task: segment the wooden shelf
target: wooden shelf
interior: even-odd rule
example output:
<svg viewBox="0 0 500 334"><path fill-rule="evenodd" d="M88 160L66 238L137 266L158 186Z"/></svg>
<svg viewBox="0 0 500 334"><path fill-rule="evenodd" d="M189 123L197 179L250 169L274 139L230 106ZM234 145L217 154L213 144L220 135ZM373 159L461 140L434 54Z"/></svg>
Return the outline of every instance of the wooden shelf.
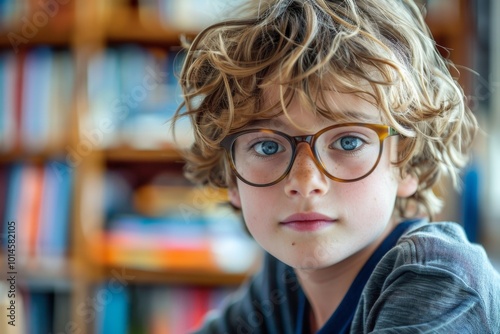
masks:
<svg viewBox="0 0 500 334"><path fill-rule="evenodd" d="M142 161L165 162L177 162L182 163L183 159L181 153L173 147L166 147L165 149L157 150L136 150L127 146L122 148L116 148L103 150L104 158L109 161Z"/></svg>
<svg viewBox="0 0 500 334"><path fill-rule="evenodd" d="M197 286L217 286L236 285L240 284L249 277L250 273L226 273L219 271L201 271L197 270L187 271L171 271L167 270L159 271L146 270L129 268L118 266L117 267L109 266L104 269L105 277L111 278L121 272L125 277L129 277L128 282L133 283L158 284L196 285Z"/></svg>
<svg viewBox="0 0 500 334"><path fill-rule="evenodd" d="M35 286L40 287L46 287L71 286L73 282L80 280L92 282L98 282L110 279L118 275L123 279L132 284L165 284L214 286L237 285L243 282L252 273L257 269L256 265L245 273L230 273L215 269L211 270L201 270L196 269L188 270L155 270L132 268L119 265L107 265L87 263L82 265L74 261L70 258L61 259L56 263L50 263L45 259L45 263L34 260L32 260L22 265L17 265L16 269L18 281L22 286L29 287ZM5 269L0 276L5 280ZM1 258L6 258L4 253L0 252ZM2 266L5 266L5 261L1 261ZM89 270L90 266L97 270Z"/></svg>
<svg viewBox="0 0 500 334"><path fill-rule="evenodd" d="M47 44L53 46L62 46L67 47L71 45L75 34L75 20L74 1L54 7L50 5L50 11L41 7L37 2L33 1L32 7L29 12L23 13L20 17L10 20L14 23L9 26L3 27L0 31L0 47L9 47L17 51L17 48L25 48L43 44Z"/></svg>
<svg viewBox="0 0 500 334"><path fill-rule="evenodd" d="M66 153L61 149L51 148L38 151L30 151L21 149L17 149L4 152L0 152L0 163L10 163L20 161L26 162L41 163L48 160L55 159L59 159L64 158Z"/></svg>
<svg viewBox="0 0 500 334"><path fill-rule="evenodd" d="M8 32L4 31L0 32L0 47L7 48L13 48L15 52L17 48L22 49L20 48L33 47L39 45L46 45L67 47L68 45L72 43L73 32L69 29L54 30L50 29L42 29L31 38L26 38L21 34L15 32L21 29L15 28Z"/></svg>
<svg viewBox="0 0 500 334"><path fill-rule="evenodd" d="M159 20L154 18L147 21L141 20L137 12L128 8L119 7L113 10L112 16L107 21L104 34L105 39L110 42L115 42L119 43L130 42L146 43L159 44L171 46L179 46L181 35L194 36L196 32L182 32L162 24Z"/></svg>

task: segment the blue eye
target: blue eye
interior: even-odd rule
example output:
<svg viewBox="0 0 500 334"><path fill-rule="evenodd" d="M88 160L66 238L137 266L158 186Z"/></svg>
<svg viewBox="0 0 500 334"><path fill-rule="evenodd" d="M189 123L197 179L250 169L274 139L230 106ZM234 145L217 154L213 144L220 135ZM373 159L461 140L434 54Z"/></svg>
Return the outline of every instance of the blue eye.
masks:
<svg viewBox="0 0 500 334"><path fill-rule="evenodd" d="M257 143L253 146L255 150L258 154L269 156L277 153L283 151L283 147L279 144L277 142L271 141L264 141Z"/></svg>
<svg viewBox="0 0 500 334"><path fill-rule="evenodd" d="M363 145L363 141L360 138L352 136L341 137L338 141L335 142L333 146L340 149L347 151L351 151L357 149L361 146Z"/></svg>

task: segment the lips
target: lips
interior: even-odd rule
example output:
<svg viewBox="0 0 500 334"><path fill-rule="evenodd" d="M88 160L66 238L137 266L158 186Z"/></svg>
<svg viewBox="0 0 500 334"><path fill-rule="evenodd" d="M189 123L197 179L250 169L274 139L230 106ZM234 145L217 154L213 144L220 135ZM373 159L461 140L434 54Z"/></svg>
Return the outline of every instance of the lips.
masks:
<svg viewBox="0 0 500 334"><path fill-rule="evenodd" d="M312 231L317 230L330 225L336 222L337 220L322 214L312 212L310 213L300 213L294 214L289 216L280 223L282 225L289 228L300 231Z"/></svg>

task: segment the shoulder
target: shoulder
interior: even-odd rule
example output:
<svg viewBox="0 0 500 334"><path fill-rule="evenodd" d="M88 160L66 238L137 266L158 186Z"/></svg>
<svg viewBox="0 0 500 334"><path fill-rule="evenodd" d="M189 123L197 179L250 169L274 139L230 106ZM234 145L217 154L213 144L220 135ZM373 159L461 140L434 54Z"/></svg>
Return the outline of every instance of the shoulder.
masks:
<svg viewBox="0 0 500 334"><path fill-rule="evenodd" d="M487 297L491 292L495 292L496 301L500 303L500 275L493 267L483 247L480 245L469 242L464 230L459 224L451 222L421 223L403 234L394 248L389 252L380 265L389 265L393 271L402 270L412 270L420 272L446 276L478 293L479 296Z"/></svg>
<svg viewBox="0 0 500 334"><path fill-rule="evenodd" d="M482 246L469 242L463 229L459 224L451 222L440 222L436 223L423 223L409 229L401 236L396 245L387 255L389 261L393 261L395 266L414 265L424 268L447 271L459 277L467 284L474 286L486 275L490 275L489 280L495 276L498 280L498 275L492 266L484 249Z"/></svg>
<svg viewBox="0 0 500 334"><path fill-rule="evenodd" d="M423 328L438 320L442 322L451 315L457 318L447 326L451 329L458 325L487 331L492 330L500 330L500 275L495 271L482 247L469 242L461 226L455 223L444 222L442 223L420 223L412 227L401 236L395 246L379 262L365 288L362 301L364 322L372 320L374 328L383 324L383 318L390 324L400 321L400 325L413 321ZM405 313L404 320L397 320L394 314Z"/></svg>

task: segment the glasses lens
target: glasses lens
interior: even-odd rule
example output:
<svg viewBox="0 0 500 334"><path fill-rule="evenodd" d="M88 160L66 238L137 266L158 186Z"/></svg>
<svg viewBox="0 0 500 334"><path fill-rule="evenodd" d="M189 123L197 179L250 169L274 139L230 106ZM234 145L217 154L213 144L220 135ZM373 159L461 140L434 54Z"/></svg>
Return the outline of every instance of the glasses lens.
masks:
<svg viewBox="0 0 500 334"><path fill-rule="evenodd" d="M317 139L315 146L317 156L326 171L333 176L346 181L356 179L364 176L371 171L377 162L379 156L380 146L380 140L378 134L371 128L360 126L346 126L331 129L321 134Z"/></svg>
<svg viewBox="0 0 500 334"><path fill-rule="evenodd" d="M233 163L237 172L242 178L251 183L263 185L276 181L285 173L292 158L292 146L288 139L280 135L274 133L260 132L246 133L238 136L233 145L232 150L232 155Z"/></svg>

